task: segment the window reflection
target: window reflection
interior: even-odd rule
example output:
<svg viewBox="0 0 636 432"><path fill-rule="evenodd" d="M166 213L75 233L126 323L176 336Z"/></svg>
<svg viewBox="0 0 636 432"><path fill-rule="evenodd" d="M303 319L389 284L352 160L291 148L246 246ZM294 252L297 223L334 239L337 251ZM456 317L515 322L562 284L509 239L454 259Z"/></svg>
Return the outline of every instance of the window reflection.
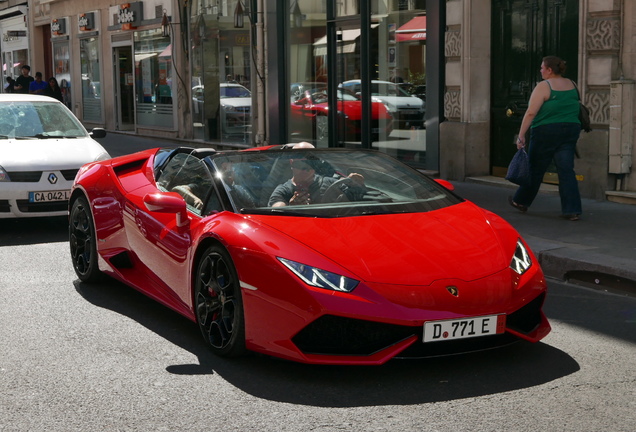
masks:
<svg viewBox="0 0 636 432"><path fill-rule="evenodd" d="M239 5L238 0L231 0L220 2L212 2L205 0L194 0L191 6L190 31L192 47L191 62L192 75L191 86L193 128L195 138L205 140L249 144L252 119L252 89L253 83L250 67L251 58L250 15L247 9L250 3L244 1Z"/></svg>
<svg viewBox="0 0 636 432"><path fill-rule="evenodd" d="M299 9L303 26L291 25L289 38L292 42L290 49L290 141L311 141L316 147L337 146L352 146L371 147L390 154L414 166L424 166L426 155L425 115L426 109L426 0L371 0L371 26L369 30L370 58L361 58L361 21L359 0L326 1L299 0L291 2L290 22L296 22ZM348 102L339 94L335 129L329 129L325 113L328 108L323 96L329 88L342 89L359 101L361 94L361 64L371 64L371 143L362 143L360 133L352 133L351 123L361 120L362 110L354 107L356 102ZM328 41L326 12L329 5L334 5L336 18L335 40ZM328 58L329 46L335 46L335 58ZM334 62L335 76L329 76L329 63ZM337 136L329 136L329 130L337 131ZM390 123L384 116L388 111Z"/></svg>

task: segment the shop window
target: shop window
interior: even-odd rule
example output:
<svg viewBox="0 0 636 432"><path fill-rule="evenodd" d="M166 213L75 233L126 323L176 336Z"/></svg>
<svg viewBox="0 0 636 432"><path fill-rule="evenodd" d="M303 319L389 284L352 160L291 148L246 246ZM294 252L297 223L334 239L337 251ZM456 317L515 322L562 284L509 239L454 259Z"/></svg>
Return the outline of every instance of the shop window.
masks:
<svg viewBox="0 0 636 432"><path fill-rule="evenodd" d="M71 87L69 44L68 40L63 42L53 42L53 62L54 74L62 91L63 101L68 108L72 110Z"/></svg>
<svg viewBox="0 0 636 432"><path fill-rule="evenodd" d="M252 127L252 99L253 83L250 65L254 54L250 34L250 15L241 15L242 20L235 20L237 11L244 10L245 0L239 8L237 0L228 0L209 8L206 1L194 0L191 7L191 26L190 31L192 44L191 59L191 82L192 116L194 137L208 141L219 141L249 145Z"/></svg>
<svg viewBox="0 0 636 432"><path fill-rule="evenodd" d="M137 125L142 126L165 127L172 128L174 123L173 112L173 97L174 93L173 78L172 46L169 36L163 36L160 29L134 32L134 50L136 102L136 111Z"/></svg>
<svg viewBox="0 0 636 432"><path fill-rule="evenodd" d="M81 77L82 99L82 117L83 121L89 122L102 123L101 96L101 77L99 61L99 40L96 38L85 38L80 40ZM58 83L62 84L58 77Z"/></svg>

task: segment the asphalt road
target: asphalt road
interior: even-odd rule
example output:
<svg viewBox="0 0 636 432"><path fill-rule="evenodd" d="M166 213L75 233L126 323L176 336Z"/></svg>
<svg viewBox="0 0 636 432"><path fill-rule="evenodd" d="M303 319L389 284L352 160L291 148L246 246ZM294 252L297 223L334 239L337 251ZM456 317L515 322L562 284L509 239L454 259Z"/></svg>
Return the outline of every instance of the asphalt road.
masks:
<svg viewBox="0 0 636 432"><path fill-rule="evenodd" d="M546 310L554 330L541 344L521 343L498 350L451 357L409 361L392 361L382 367L322 367L297 364L257 355L228 361L210 354L194 324L113 280L95 286L78 282L69 259L65 219L0 222L0 418L0 431L201 431L215 429L230 431L595 431L633 432L636 418L636 299L551 281Z"/></svg>

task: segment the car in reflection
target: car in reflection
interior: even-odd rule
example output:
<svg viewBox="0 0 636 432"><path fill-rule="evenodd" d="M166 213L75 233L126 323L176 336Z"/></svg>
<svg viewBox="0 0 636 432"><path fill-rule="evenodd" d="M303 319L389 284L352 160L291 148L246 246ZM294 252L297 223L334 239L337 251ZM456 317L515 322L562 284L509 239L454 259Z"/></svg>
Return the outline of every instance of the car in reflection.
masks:
<svg viewBox="0 0 636 432"><path fill-rule="evenodd" d="M329 109L327 92L325 87L309 88L305 85L303 92L292 102L290 110L290 127L293 135L322 141L328 137L328 115ZM354 95L344 90L338 89L337 96L338 132L347 140L360 142L362 133L362 101ZM393 130L393 118L383 103L377 102L371 102L371 135L373 141L377 141L382 137L387 138Z"/></svg>
<svg viewBox="0 0 636 432"><path fill-rule="evenodd" d="M490 349L518 341L538 342L550 332L550 325L542 309L548 290L539 262L519 233L506 220L454 194L451 182L433 179L382 152L341 148L322 149L286 145L222 151L186 147L154 149L86 165L78 173L70 198L69 237L71 263L80 281L90 284L108 275L131 286L196 323L205 342L216 355L234 357L253 351L299 362L319 364L382 364L394 358L419 358Z"/></svg>
<svg viewBox="0 0 636 432"><path fill-rule="evenodd" d="M221 131L223 136L242 135L249 132L249 128L251 124L251 92L245 87L237 83L220 83L219 88L219 94ZM207 120L212 117L205 112L205 87L202 85L197 85L192 88L193 112L194 121L205 125Z"/></svg>
<svg viewBox="0 0 636 432"><path fill-rule="evenodd" d="M68 201L72 184L80 167L87 163L111 158L106 150L93 139L105 136L105 130L97 128L89 133L69 109L62 103L51 97L20 94L0 94L0 218L15 218L61 216L68 215Z"/></svg>
<svg viewBox="0 0 636 432"><path fill-rule="evenodd" d="M425 126L425 102L418 97L411 95L397 84L388 81L372 80L371 87L372 100L383 103L392 115L395 129L409 129L413 127L420 128ZM349 91L357 95L361 93L361 80L350 80L342 83L339 87Z"/></svg>
<svg viewBox="0 0 636 432"><path fill-rule="evenodd" d="M308 91L312 93L320 91L327 91L327 84L323 82L300 82L291 84L290 89L291 102L293 103L302 97L304 97L306 92Z"/></svg>

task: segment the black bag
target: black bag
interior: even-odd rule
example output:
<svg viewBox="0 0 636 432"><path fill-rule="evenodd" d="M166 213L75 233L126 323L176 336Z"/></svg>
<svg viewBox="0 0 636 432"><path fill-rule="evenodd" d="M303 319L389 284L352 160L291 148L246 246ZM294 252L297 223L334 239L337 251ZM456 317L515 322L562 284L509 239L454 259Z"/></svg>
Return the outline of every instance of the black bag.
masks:
<svg viewBox="0 0 636 432"><path fill-rule="evenodd" d="M580 99L579 102L579 108L580 106L579 115L579 119L581 123L581 129L585 131L585 132L589 132L592 130L591 127L589 109L581 103Z"/></svg>
<svg viewBox="0 0 636 432"><path fill-rule="evenodd" d="M575 87L577 91L579 102L579 118L581 125L581 130L584 130L586 132L590 132L591 130L590 114L589 110L586 106L582 104L580 93L576 84L573 80L572 82Z"/></svg>
<svg viewBox="0 0 636 432"><path fill-rule="evenodd" d="M524 148L520 148L513 157L509 165L505 179L520 186L529 185L530 181L529 158Z"/></svg>

